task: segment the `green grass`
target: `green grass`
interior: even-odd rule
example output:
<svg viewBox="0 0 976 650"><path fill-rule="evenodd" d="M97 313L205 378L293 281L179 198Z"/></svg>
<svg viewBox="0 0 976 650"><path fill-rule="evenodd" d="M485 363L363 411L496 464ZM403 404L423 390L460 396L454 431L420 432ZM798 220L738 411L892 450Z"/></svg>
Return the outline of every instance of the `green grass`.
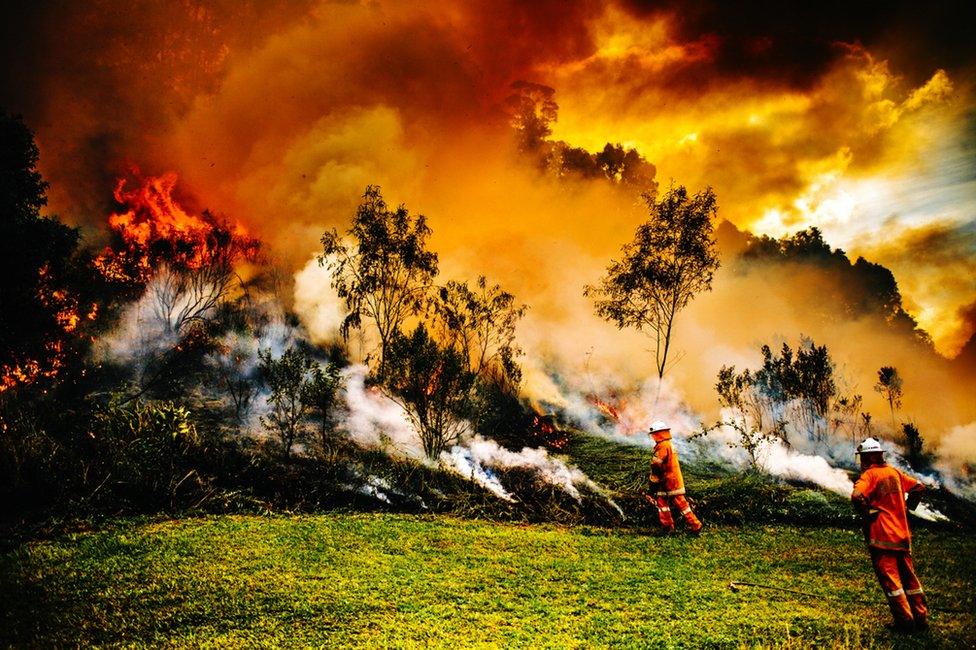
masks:
<svg viewBox="0 0 976 650"><path fill-rule="evenodd" d="M968 613L933 613L933 631L924 637L893 637L883 627L889 615L859 536L848 529L779 527L710 527L702 538L649 536L634 531L525 525L389 514L336 514L309 516L226 516L155 522L122 521L104 529L26 543L4 553L0 562L0 642L13 645L220 646L357 646L730 647L960 647L976 645L976 536L955 532L923 529L916 534L916 561L932 605L960 609ZM800 598L752 589L733 594L727 587L730 580L764 582L837 598Z"/></svg>

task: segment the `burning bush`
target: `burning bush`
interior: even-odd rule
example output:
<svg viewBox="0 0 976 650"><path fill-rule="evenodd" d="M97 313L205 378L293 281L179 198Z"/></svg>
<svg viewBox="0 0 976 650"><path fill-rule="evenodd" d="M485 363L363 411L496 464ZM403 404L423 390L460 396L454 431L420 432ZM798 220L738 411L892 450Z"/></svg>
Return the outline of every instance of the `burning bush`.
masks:
<svg viewBox="0 0 976 650"><path fill-rule="evenodd" d="M173 195L178 178L175 173L144 177L134 170L136 188L128 189L131 179L119 178L114 193L115 199L126 210L109 216L109 225L117 240L95 260L96 266L108 280L139 290L146 285L161 264L168 266L179 276L186 275L190 284L223 284L231 274L236 263L255 258L260 244L238 224L233 224L206 210L196 216L185 210Z"/></svg>
<svg viewBox="0 0 976 650"><path fill-rule="evenodd" d="M36 168L39 153L31 132L20 119L0 113L0 276L4 279L0 295L0 393L44 379L46 389L69 363L81 358L86 340L86 327L98 314L97 304L88 295L92 290L82 255L78 252L79 232L62 224L56 217L41 217L41 209L47 202L47 185Z"/></svg>

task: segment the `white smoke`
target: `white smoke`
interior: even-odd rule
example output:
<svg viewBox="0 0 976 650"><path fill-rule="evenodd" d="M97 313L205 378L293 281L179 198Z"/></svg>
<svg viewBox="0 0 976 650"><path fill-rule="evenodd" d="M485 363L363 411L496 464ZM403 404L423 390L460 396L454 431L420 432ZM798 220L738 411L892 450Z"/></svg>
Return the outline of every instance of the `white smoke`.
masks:
<svg viewBox="0 0 976 650"><path fill-rule="evenodd" d="M443 465L451 469L460 475L483 487L502 499L513 503L516 499L507 492L495 473L478 458L471 448L457 445L442 453L440 459Z"/></svg>
<svg viewBox="0 0 976 650"><path fill-rule="evenodd" d="M436 462L440 467L454 472L474 482L506 501L514 501L515 497L506 490L495 471L500 469L527 468L536 472L540 479L561 489L579 502L582 498L578 489L583 485L601 495L601 489L580 470L550 456L545 449L524 448L518 452L507 450L492 440L468 434L457 444L442 453ZM363 447L380 449L392 454L407 457L420 462L431 463L424 453L419 436L402 407L377 388L366 387L368 368L360 364L347 367L343 371L346 416L342 426L351 438Z"/></svg>
<svg viewBox="0 0 976 650"><path fill-rule="evenodd" d="M155 298L157 281L153 280L139 299L125 308L115 328L95 341L92 350L92 357L99 362L116 363L132 370L136 375L135 379L140 382L149 362L155 357L167 350L172 349L179 340L179 335L162 316L156 304Z"/></svg>
<svg viewBox="0 0 976 650"><path fill-rule="evenodd" d="M350 438L363 447L379 449L398 455L419 460L425 458L420 439L403 408L376 387L367 387L368 368L360 363L344 368L341 373L344 386L343 394L345 402L345 418L341 425Z"/></svg>

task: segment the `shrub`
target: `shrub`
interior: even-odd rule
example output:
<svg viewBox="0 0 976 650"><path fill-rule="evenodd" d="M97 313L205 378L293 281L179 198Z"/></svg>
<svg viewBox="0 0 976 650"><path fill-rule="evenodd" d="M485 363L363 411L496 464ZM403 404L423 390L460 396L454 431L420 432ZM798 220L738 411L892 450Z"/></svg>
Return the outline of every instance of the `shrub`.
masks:
<svg viewBox="0 0 976 650"><path fill-rule="evenodd" d="M106 484L109 493L136 506L171 507L176 505L178 492L183 484L196 474L191 457L199 442L197 430L190 413L186 408L167 401L135 401L125 404L113 402L95 411L90 434L95 444L95 469L104 476L92 496Z"/></svg>

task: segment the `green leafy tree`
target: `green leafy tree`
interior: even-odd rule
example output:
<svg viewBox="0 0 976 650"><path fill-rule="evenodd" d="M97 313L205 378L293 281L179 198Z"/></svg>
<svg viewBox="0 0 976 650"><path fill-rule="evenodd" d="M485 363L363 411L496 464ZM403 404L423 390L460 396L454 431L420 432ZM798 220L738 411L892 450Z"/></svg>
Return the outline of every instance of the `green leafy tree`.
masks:
<svg viewBox="0 0 976 650"><path fill-rule="evenodd" d="M370 185L365 192L350 229L347 234L352 243L346 243L335 228L322 236L323 253L317 259L332 272L332 286L344 302L347 313L341 327L342 337L347 338L351 330L361 328L365 320L374 325L380 344L379 377L385 376L387 354L391 343L407 319L421 311L438 270L438 255L427 249L427 241L431 232L423 215L411 216L404 205L390 210L382 196L379 187Z"/></svg>
<svg viewBox="0 0 976 650"><path fill-rule="evenodd" d="M310 378L305 385L302 398L306 405L315 411L320 421L320 440L323 452L329 449L330 444L329 435L334 430L336 423L336 416L339 405L339 392L342 386L341 368L338 363L330 362L324 366L315 364Z"/></svg>
<svg viewBox="0 0 976 650"><path fill-rule="evenodd" d="M649 218L637 228L633 241L624 245L621 260L612 260L600 285L585 287L585 295L595 298L596 313L619 328L632 327L649 334L655 342L655 366L660 379L667 369L675 317L699 293L710 290L713 276L719 265L713 234L713 219L717 211L716 197L710 187L690 197L683 186L672 187L658 202L649 192L643 195L649 211Z"/></svg>
<svg viewBox="0 0 976 650"><path fill-rule="evenodd" d="M440 453L459 440L466 429L471 410L475 374L468 367L468 359L453 348L440 345L430 335L422 323L408 336L398 332L392 343L388 360L389 365L386 386L390 396L402 406L419 434L424 452L430 459L436 459Z"/></svg>
<svg viewBox="0 0 976 650"><path fill-rule="evenodd" d="M259 351L260 369L265 382L270 390L268 401L269 409L268 413L260 418L263 425L277 436L281 442L283 455L287 460L290 456L292 447L304 437L307 427L307 421L311 407L308 401L309 386L313 379L316 364L306 351L298 347L290 347L278 359L274 358L270 349Z"/></svg>
<svg viewBox="0 0 976 650"><path fill-rule="evenodd" d="M527 307L517 304L514 295L504 290L498 285L489 285L484 276L479 276L472 289L466 282L450 281L436 292L431 304L434 326L441 341L457 351L468 360L468 369L478 375L482 375L491 368L500 369L517 384L522 374L515 360L522 354L515 341L515 334L518 323L525 313Z"/></svg>
<svg viewBox="0 0 976 650"><path fill-rule="evenodd" d="M888 403L893 427L897 428L895 422L895 409L901 407L901 399L903 395L903 382L902 378L895 367L887 366L883 366L878 371L878 379L873 389L883 396Z"/></svg>

